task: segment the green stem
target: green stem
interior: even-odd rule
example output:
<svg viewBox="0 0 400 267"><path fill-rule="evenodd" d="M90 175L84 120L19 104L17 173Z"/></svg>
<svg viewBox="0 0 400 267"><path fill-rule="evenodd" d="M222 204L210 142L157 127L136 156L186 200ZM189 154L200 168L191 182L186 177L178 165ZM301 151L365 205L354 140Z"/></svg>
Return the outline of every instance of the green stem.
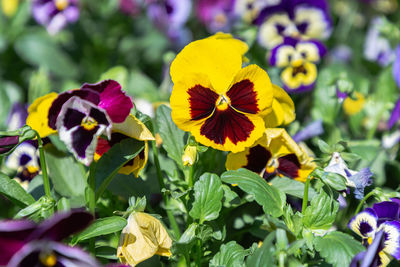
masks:
<svg viewBox="0 0 400 267"><path fill-rule="evenodd" d="M279 255L279 267L285 267L285 254L282 252L280 252Z"/></svg>
<svg viewBox="0 0 400 267"><path fill-rule="evenodd" d="M165 202L167 215L172 229L177 239L179 239L181 236L180 230L175 218L171 211L168 208L169 201L168 197L164 194L162 194L164 202ZM159 161L158 152L155 141L151 141L152 145L152 149L153 153L154 163L156 167L156 171L159 184L161 190L164 188L166 188L164 183L160 165Z"/></svg>
<svg viewBox="0 0 400 267"><path fill-rule="evenodd" d="M34 130L35 133L38 141L38 145L40 157L40 162L42 171L43 183L44 191L46 196L50 198L52 198L51 195L50 182L48 177L46 161L44 152L43 147L43 142L40 136L37 131Z"/></svg>
<svg viewBox="0 0 400 267"><path fill-rule="evenodd" d="M373 191L369 192L361 201L357 207L357 208L354 214L355 214L355 215L359 213L362 207L366 200L375 194L375 193L374 189Z"/></svg>
<svg viewBox="0 0 400 267"><path fill-rule="evenodd" d="M310 177L307 177L307 179L305 185L303 198L302 205L302 213L304 214L305 211L307 207L308 199L309 187L310 181Z"/></svg>
<svg viewBox="0 0 400 267"><path fill-rule="evenodd" d="M189 188L192 188L194 185L193 174L194 176L194 166L192 166L194 165L190 166L188 179L188 184Z"/></svg>
<svg viewBox="0 0 400 267"><path fill-rule="evenodd" d="M88 185L88 207L90 212L94 215L95 215L96 200L95 193L95 177L94 172L95 174L95 169L96 163L93 161L90 166L89 168Z"/></svg>
<svg viewBox="0 0 400 267"><path fill-rule="evenodd" d="M197 243L197 253L196 262L196 266L201 267L202 263L201 265L202 253L202 241L199 239Z"/></svg>

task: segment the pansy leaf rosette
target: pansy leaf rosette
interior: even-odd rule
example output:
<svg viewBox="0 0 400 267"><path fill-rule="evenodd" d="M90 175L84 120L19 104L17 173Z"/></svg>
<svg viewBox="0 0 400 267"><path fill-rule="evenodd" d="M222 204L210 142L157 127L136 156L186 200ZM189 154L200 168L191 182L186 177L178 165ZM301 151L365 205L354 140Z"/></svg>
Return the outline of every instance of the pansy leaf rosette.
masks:
<svg viewBox="0 0 400 267"><path fill-rule="evenodd" d="M242 151L253 144L257 139L261 137L265 129L264 117L271 112L274 96L273 87L267 73L255 64L242 68L242 58L248 48L246 44L226 34L219 33L211 37L193 42L186 46L176 57L171 66L171 77L174 85L170 100L172 111L172 118L179 128L192 134L198 142L216 149L235 152Z"/></svg>
<svg viewBox="0 0 400 267"><path fill-rule="evenodd" d="M326 49L323 44L315 40L303 41L292 38L285 38L284 42L273 48L270 53L269 62L271 66L275 66L284 69L281 73L281 80L286 91L292 93L305 92L313 89L317 76L317 67L316 65L326 53Z"/></svg>
<svg viewBox="0 0 400 267"><path fill-rule="evenodd" d="M84 84L80 89L68 91L61 94L53 101L48 113L48 123L49 127L58 131L60 138L77 159L86 165L90 165L93 159L99 136L104 135L110 140L112 129L114 123L123 123L128 116L133 105L132 100L121 90L121 86L115 81L111 80L105 80L95 84Z"/></svg>
<svg viewBox="0 0 400 267"><path fill-rule="evenodd" d="M363 239L363 243L368 246L372 243L379 231L383 231L383 244L378 249L378 266L386 266L390 261L389 254L397 260L400 260L400 222L399 218L400 206L396 201L383 201L385 202L375 203L372 208L367 208L359 213L349 221L348 227Z"/></svg>

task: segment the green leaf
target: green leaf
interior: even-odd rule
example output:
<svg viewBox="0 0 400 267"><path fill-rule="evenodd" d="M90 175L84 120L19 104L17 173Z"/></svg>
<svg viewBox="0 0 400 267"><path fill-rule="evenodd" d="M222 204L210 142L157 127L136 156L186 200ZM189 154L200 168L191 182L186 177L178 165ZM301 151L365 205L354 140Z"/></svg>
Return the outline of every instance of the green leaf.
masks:
<svg viewBox="0 0 400 267"><path fill-rule="evenodd" d="M301 182L285 177L277 177L272 180L271 183L275 188L279 188L279 190L289 195L297 197L302 199L304 194L304 190L305 184ZM311 199L317 194L313 188L309 188L309 193L308 198Z"/></svg>
<svg viewBox="0 0 400 267"><path fill-rule="evenodd" d="M231 184L236 184L244 191L248 194L254 196L255 200L259 204L263 207L264 212L270 214L275 217L279 217L283 212L283 207L285 203L286 199L286 195L274 186L270 186L267 182L254 172L244 169L240 169L233 171L228 171L222 174L221 179L223 182Z"/></svg>
<svg viewBox="0 0 400 267"><path fill-rule="evenodd" d="M223 190L221 187L222 184L219 177L215 174L205 173L200 178L194 185L194 195L195 199L193 203L193 206L189 213L190 216L195 219L199 219L200 223L202 223L205 221L209 221L217 219L222 206Z"/></svg>
<svg viewBox="0 0 400 267"><path fill-rule="evenodd" d="M319 230L328 230L334 222L339 206L338 202L334 200L329 196L322 190L321 190L320 194L315 197L311 202L311 204L303 213L303 223L305 227L309 229L314 231Z"/></svg>
<svg viewBox="0 0 400 267"><path fill-rule="evenodd" d="M275 232L271 232L264 240L260 248L259 248L251 255L249 255L246 261L246 266L256 267L273 266L274 266L274 259L275 249L273 243L273 242L275 238Z"/></svg>
<svg viewBox="0 0 400 267"><path fill-rule="evenodd" d="M346 179L342 176L339 174L331 172L324 172L321 179L326 184L337 191L347 190L346 182Z"/></svg>
<svg viewBox="0 0 400 267"><path fill-rule="evenodd" d="M48 34L42 31L29 31L17 39L15 43L15 49L18 55L25 61L36 66L43 66L56 75L60 77L73 78L78 75L78 69L68 55L58 47L56 43L50 38Z"/></svg>
<svg viewBox="0 0 400 267"><path fill-rule="evenodd" d="M108 246L100 246L95 248L95 253L96 257L112 260L118 260L117 253L117 252L116 248Z"/></svg>
<svg viewBox="0 0 400 267"><path fill-rule="evenodd" d="M109 217L98 219L90 225L90 226L80 233L78 235L74 236L71 242L74 245L82 241L95 237L109 234L118 232L122 230L127 224L127 220L123 218L118 216L111 216L113 217Z"/></svg>
<svg viewBox="0 0 400 267"><path fill-rule="evenodd" d="M84 196L84 192L86 185L86 178L84 172L84 170L80 167L78 162L74 158L70 156L66 156L55 153L51 153L51 151L45 151L49 175L55 190L60 194L65 197Z"/></svg>
<svg viewBox="0 0 400 267"><path fill-rule="evenodd" d="M96 191L96 199L98 199L102 194L117 173L120 168L128 162L137 156L144 148L144 142L129 138L122 141L114 145L100 158L95 167L95 171Z"/></svg>
<svg viewBox="0 0 400 267"><path fill-rule="evenodd" d="M22 188L20 184L16 181L12 179L11 179L6 175L2 173L0 173L0 194L4 195L5 196L17 205L21 207L25 207L34 203L35 201L33 197Z"/></svg>
<svg viewBox="0 0 400 267"><path fill-rule="evenodd" d="M320 139L318 139L318 146L321 151L322 152L327 154L331 154L333 152L329 145L327 143Z"/></svg>
<svg viewBox="0 0 400 267"><path fill-rule="evenodd" d="M348 266L354 256L365 249L362 245L351 236L341 232L335 231L329 233L322 237L315 237L314 242L315 248L326 261L334 266L340 267L343 266Z"/></svg>
<svg viewBox="0 0 400 267"><path fill-rule="evenodd" d="M195 244L197 240L196 233L197 227L198 229L198 224L194 223L192 223L185 231L180 238L179 241L173 243L173 245L172 250L174 255L179 254L184 255L190 252L192 248Z"/></svg>
<svg viewBox="0 0 400 267"><path fill-rule="evenodd" d="M185 132L177 128L177 127L172 120L171 115L171 109L164 105L162 105L157 109L156 116L156 120L158 127L159 133L163 141L163 147L167 152L170 158L174 159L177 164L182 168L183 166L182 160L182 156L185 144L184 141L184 136Z"/></svg>
<svg viewBox="0 0 400 267"><path fill-rule="evenodd" d="M209 266L212 267L223 266L230 267L234 267L245 266L244 263L244 259L247 255L249 253L245 250L244 250L242 246L238 245L235 241L231 241L231 242L222 245L219 252L211 259Z"/></svg>

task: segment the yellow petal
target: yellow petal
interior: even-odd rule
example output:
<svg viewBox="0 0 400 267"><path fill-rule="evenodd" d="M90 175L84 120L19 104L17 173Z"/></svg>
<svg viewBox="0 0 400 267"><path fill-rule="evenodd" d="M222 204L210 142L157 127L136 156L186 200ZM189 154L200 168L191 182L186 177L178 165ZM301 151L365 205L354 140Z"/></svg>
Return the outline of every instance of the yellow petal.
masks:
<svg viewBox="0 0 400 267"><path fill-rule="evenodd" d="M360 112L363 108L365 103L365 99L363 95L361 93L357 92L355 92L355 95L356 99L351 99L353 98L347 97L343 102L343 108L346 114L352 116L350 115L354 115Z"/></svg>
<svg viewBox="0 0 400 267"><path fill-rule="evenodd" d="M146 164L148 160L148 152L149 150L147 141L145 141L145 145L143 150L134 158L132 162L125 165L123 167L119 169L118 173L125 174L123 175L128 175L132 173L137 177L138 177L141 171L142 171Z"/></svg>
<svg viewBox="0 0 400 267"><path fill-rule="evenodd" d="M171 256L170 250L172 243L172 241L168 234L168 233L160 221L151 215L141 212L134 212L129 217L127 226L122 231L117 251L117 255L120 259L122 263L127 263L132 267L156 254L163 256Z"/></svg>
<svg viewBox="0 0 400 267"><path fill-rule="evenodd" d="M236 39L229 33L227 33L219 32L207 38L210 39L216 39L225 41L227 46L229 46L235 49L243 56L248 50L249 49L247 44L244 42L238 39Z"/></svg>
<svg viewBox="0 0 400 267"><path fill-rule="evenodd" d="M58 94L53 92L38 98L29 106L28 111L29 114L27 118L26 122L30 127L38 132L41 137L45 137L49 135L58 132L48 126L48 113L53 101L57 98Z"/></svg>
<svg viewBox="0 0 400 267"><path fill-rule="evenodd" d="M272 103L272 112L268 114L265 118L266 127L271 128L276 127L282 125L287 125L295 119L295 110L294 103L290 97L283 89L278 86L273 84L274 99Z"/></svg>
<svg viewBox="0 0 400 267"><path fill-rule="evenodd" d="M192 166L196 160L197 154L197 148L196 146L188 145L185 149L184 153L182 156L182 161L184 166Z"/></svg>
<svg viewBox="0 0 400 267"><path fill-rule="evenodd" d="M144 124L132 114L130 114L123 123L114 123L113 126L113 132L118 132L130 137L141 141L150 140L155 140L154 136L152 134Z"/></svg>
<svg viewBox="0 0 400 267"><path fill-rule="evenodd" d="M225 38L224 35L218 35L217 37L204 39L192 42L185 47L175 58L171 65L170 72L172 80L174 84L182 80L186 80L188 74L195 73L200 73L207 76L216 92L221 94L226 92L230 83L237 72L241 69L242 63L243 48L244 46L242 42L231 38Z"/></svg>
<svg viewBox="0 0 400 267"><path fill-rule="evenodd" d="M13 16L16 12L18 8L19 4L19 0L1 0L1 7L4 14L9 17Z"/></svg>

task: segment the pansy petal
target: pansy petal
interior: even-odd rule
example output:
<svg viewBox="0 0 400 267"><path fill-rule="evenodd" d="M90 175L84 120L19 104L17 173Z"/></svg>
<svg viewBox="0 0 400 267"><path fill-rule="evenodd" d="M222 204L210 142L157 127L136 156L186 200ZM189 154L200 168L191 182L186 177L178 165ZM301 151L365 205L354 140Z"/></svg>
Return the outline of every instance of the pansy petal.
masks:
<svg viewBox="0 0 400 267"><path fill-rule="evenodd" d="M316 136L323 134L324 132L322 121L322 119L320 119L315 121L314 121L306 126L306 127L299 131L294 135L292 137L294 141L298 143L309 139Z"/></svg>
<svg viewBox="0 0 400 267"><path fill-rule="evenodd" d="M237 73L230 86L229 90L226 94L230 100L230 105L236 110L243 113L258 114L267 114L271 111L271 107L273 98L274 90L267 73L262 69L256 65L251 65L242 69Z"/></svg>
<svg viewBox="0 0 400 267"><path fill-rule="evenodd" d="M154 137L150 131L141 121L131 114L130 114L123 123L114 123L113 126L113 132L118 132L130 137L141 141L150 140L155 140L155 138Z"/></svg>
<svg viewBox="0 0 400 267"><path fill-rule="evenodd" d="M311 40L313 41L307 41L299 42L296 46L296 51L301 54L304 59L311 62L319 62L321 59L326 53L326 47L321 43L317 41Z"/></svg>
<svg viewBox="0 0 400 267"><path fill-rule="evenodd" d="M364 95L358 92L355 92L355 99L350 98L352 97L347 97L343 102L343 109L347 115L351 116L356 114L360 112L364 107L366 101L365 100Z"/></svg>
<svg viewBox="0 0 400 267"><path fill-rule="evenodd" d="M355 174L347 178L354 183L355 187L355 193L354 191L355 198L359 199L363 199L364 195L364 188L372 184L372 180L370 179L373 175L369 168L364 168ZM378 216L379 218L379 213Z"/></svg>
<svg viewBox="0 0 400 267"><path fill-rule="evenodd" d="M282 125L287 125L295 119L295 109L293 100L290 97L283 89L278 86L273 84L274 98L272 104L272 112L267 115L264 119L265 121L266 127L271 128L276 127Z"/></svg>
<svg viewBox="0 0 400 267"><path fill-rule="evenodd" d="M54 133L56 133L55 126L53 129L49 127L48 114L53 101L57 98L58 94L53 92L46 95L38 98L29 106L28 111L29 114L26 120L26 124L30 126L33 129L37 131L42 138Z"/></svg>
<svg viewBox="0 0 400 267"><path fill-rule="evenodd" d="M377 215L379 220L378 224L382 223L383 221L390 220L398 220L399 218L400 205L398 203L391 201L385 201L378 203L374 203L373 208Z"/></svg>
<svg viewBox="0 0 400 267"><path fill-rule="evenodd" d="M398 260L400 260L400 222L398 221L387 221L382 224L382 228L384 233L384 246L383 251L391 255Z"/></svg>
<svg viewBox="0 0 400 267"><path fill-rule="evenodd" d="M241 44L236 40L225 38L207 38L201 40L195 41L186 46L175 58L171 65L170 72L172 80L174 84L182 80L187 80L186 76L191 73L201 73L207 75L213 87L218 94L225 93L229 88L229 84L237 72L240 71L242 64L242 58L243 44Z"/></svg>
<svg viewBox="0 0 400 267"><path fill-rule="evenodd" d="M284 67L290 65L292 57L293 59L296 52L296 51L294 47L285 43L278 45L272 49L270 53L269 62L271 66ZM289 40L287 39L286 39L284 40Z"/></svg>
<svg viewBox="0 0 400 267"><path fill-rule="evenodd" d="M132 173L137 177L138 177L141 171L142 171L146 164L148 160L148 150L149 150L147 141L145 141L145 145L143 150L133 159L129 162L125 164L122 168L119 169L118 173L125 174L123 175L128 175Z"/></svg>
<svg viewBox="0 0 400 267"><path fill-rule="evenodd" d="M378 218L374 210L370 208L366 208L365 210L361 212L351 219L349 223L348 222L348 227L353 231L360 236L364 238L373 237L378 226L377 224L378 222Z"/></svg>
<svg viewBox="0 0 400 267"><path fill-rule="evenodd" d="M92 90L98 92L100 95L100 100L98 106L106 110L108 115L113 123L122 123L127 118L133 106L132 99L123 92L119 83L113 80L105 80L95 84L88 84L86 83L82 85L81 89L85 91L86 90Z"/></svg>
<svg viewBox="0 0 400 267"><path fill-rule="evenodd" d="M388 128L391 129L400 118L400 99L398 99L393 110L392 111L390 118L388 122ZM400 75L400 70L399 73ZM400 63L399 64L400 66Z"/></svg>
<svg viewBox="0 0 400 267"><path fill-rule="evenodd" d="M319 39L325 39L329 37L331 33L332 28L330 19L328 15L325 10L318 8L302 6L295 9L295 18L294 20L301 34L307 36L308 38ZM305 25L303 29L300 25Z"/></svg>

